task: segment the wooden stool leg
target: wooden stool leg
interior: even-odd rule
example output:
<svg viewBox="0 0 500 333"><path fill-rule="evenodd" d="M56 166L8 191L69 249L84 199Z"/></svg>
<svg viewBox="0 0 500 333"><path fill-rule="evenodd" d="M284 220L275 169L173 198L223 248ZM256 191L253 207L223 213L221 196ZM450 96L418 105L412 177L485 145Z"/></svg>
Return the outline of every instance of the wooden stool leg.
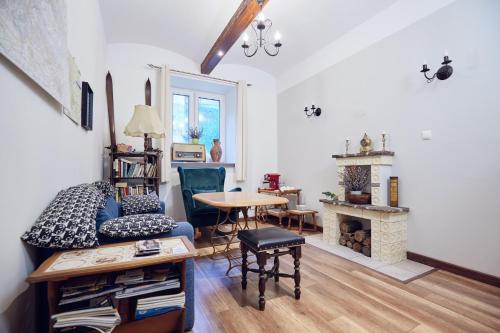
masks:
<svg viewBox="0 0 500 333"><path fill-rule="evenodd" d="M274 259L274 265L273 269L274 273L274 278L275 282L279 282L279 256L275 256ZM274 252L275 254L279 252L279 249L275 249Z"/></svg>
<svg viewBox="0 0 500 333"><path fill-rule="evenodd" d="M294 277L295 287L294 289L295 299L300 299L301 292L300 289L300 270L299 265L300 267L301 248L302 247L298 246L292 249L293 253L293 255L292 253L294 260Z"/></svg>
<svg viewBox="0 0 500 333"><path fill-rule="evenodd" d="M313 225L313 230L316 231L317 231L317 227L316 214L314 213L312 213Z"/></svg>
<svg viewBox="0 0 500 333"><path fill-rule="evenodd" d="M242 270L241 268L242 274L242 279L241 281L242 289L245 290L247 286L247 275L248 269L247 254L248 250L246 246L243 242L240 242L241 253L242 257Z"/></svg>
<svg viewBox="0 0 500 333"><path fill-rule="evenodd" d="M289 215L288 218L288 224L287 229L290 229L291 227L291 215Z"/></svg>
<svg viewBox="0 0 500 333"><path fill-rule="evenodd" d="M298 219L299 225L299 234L302 234L304 219L304 215L300 215Z"/></svg>
<svg viewBox="0 0 500 333"><path fill-rule="evenodd" d="M267 253L263 252L257 254L257 258L259 269L259 310L264 311L265 309L265 298L266 278L267 278L265 268L266 263L267 259Z"/></svg>

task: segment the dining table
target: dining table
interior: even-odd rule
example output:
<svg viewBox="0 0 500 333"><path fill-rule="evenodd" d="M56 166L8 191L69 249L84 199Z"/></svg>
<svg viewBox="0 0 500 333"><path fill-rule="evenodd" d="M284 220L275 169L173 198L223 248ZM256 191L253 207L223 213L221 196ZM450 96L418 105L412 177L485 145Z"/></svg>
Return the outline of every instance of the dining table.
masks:
<svg viewBox="0 0 500 333"><path fill-rule="evenodd" d="M218 209L218 216L215 226L211 229L210 242L213 249L212 257L218 254L222 254L227 258L229 265L226 275L234 268L241 265L236 261L242 257L231 255L231 244L237 243L236 238L238 230L250 229L249 224L248 212L253 206L257 212L259 207L274 205L280 207L284 210L289 201L286 197L275 196L252 192L207 192L193 195L193 199L201 203L214 207ZM237 210L239 218L239 211L243 216L243 221L237 217L236 221L231 219L231 210ZM230 231L224 231L221 230L223 226L230 226ZM255 228L258 228L257 218L255 220ZM223 246L222 250L217 248Z"/></svg>

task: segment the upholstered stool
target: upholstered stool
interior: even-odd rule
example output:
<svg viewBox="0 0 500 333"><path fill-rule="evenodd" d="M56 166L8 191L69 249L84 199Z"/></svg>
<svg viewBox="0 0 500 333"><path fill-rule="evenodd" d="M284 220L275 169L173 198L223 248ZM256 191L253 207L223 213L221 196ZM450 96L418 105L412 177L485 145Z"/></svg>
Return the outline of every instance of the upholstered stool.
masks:
<svg viewBox="0 0 500 333"><path fill-rule="evenodd" d="M279 281L279 277L284 277L293 278L295 282L295 298L300 300L300 269L301 245L305 243L304 237L295 234L289 231L276 227L262 228L258 230L242 230L238 231L238 237L240 240L240 245L242 256L242 289L246 289L247 283L247 271L259 273L259 308L262 312L265 308L265 290L267 279L274 276L275 283ZM291 254L294 259L294 274L285 274L279 272L279 256ZM254 253L257 259L258 269L254 269L248 268L247 255L248 251ZM274 266L269 270L265 270L267 259L274 257Z"/></svg>

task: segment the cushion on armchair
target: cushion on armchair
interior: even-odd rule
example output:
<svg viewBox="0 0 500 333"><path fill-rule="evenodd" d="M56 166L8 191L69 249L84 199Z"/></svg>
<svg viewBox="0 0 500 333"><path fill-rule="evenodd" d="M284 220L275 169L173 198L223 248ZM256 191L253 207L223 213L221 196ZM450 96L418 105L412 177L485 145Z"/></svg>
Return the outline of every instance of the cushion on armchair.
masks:
<svg viewBox="0 0 500 333"><path fill-rule="evenodd" d="M153 192L147 195L130 195L123 198L122 203L123 215L131 215L149 213L157 212L161 208L159 199L155 192Z"/></svg>
<svg viewBox="0 0 500 333"><path fill-rule="evenodd" d="M156 235L170 231L178 226L177 225L173 218L160 214L140 214L138 215L130 215L108 220L100 225L99 232L107 236L115 238L119 238L138 237Z"/></svg>

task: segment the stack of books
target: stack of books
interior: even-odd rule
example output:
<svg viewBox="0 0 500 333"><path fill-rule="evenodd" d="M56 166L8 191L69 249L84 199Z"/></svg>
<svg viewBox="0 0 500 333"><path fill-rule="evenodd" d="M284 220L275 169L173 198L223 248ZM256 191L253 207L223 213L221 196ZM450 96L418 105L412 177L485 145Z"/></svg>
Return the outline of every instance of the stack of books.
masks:
<svg viewBox="0 0 500 333"><path fill-rule="evenodd" d="M160 252L160 243L159 239L153 239L149 240L142 240L135 243L135 256L146 256L150 255L159 254Z"/></svg>
<svg viewBox="0 0 500 333"><path fill-rule="evenodd" d="M145 318L162 314L181 309L185 306L185 292L180 293L171 295L165 295L147 298L139 299L137 301L137 306L135 315L135 319L138 320Z"/></svg>
<svg viewBox="0 0 500 333"><path fill-rule="evenodd" d="M53 328L68 328L87 327L97 329L101 332L112 332L113 329L121 323L121 319L117 310L110 306L107 307L93 308L59 313L51 317L54 322Z"/></svg>
<svg viewBox="0 0 500 333"><path fill-rule="evenodd" d="M137 195L146 194L146 195L150 193L155 192L155 189L153 185L144 187L145 186L141 185L129 186L129 184L125 182L118 182L114 184L117 189L115 196L115 199L117 202L121 202L121 198L125 197L129 195Z"/></svg>
<svg viewBox="0 0 500 333"><path fill-rule="evenodd" d="M109 281L107 275L101 275L99 276L87 276L70 280L63 285L60 289L61 293L61 297L58 305L63 307L63 309L72 310L97 306L109 305L108 296L118 291L121 291L124 287L119 285L115 285Z"/></svg>
<svg viewBox="0 0 500 333"><path fill-rule="evenodd" d="M127 287L120 291L116 292L115 297L117 299L127 298L151 293L156 293L156 292L180 288L180 282L179 278L170 278L165 281L159 282L150 283L142 285L131 287Z"/></svg>

